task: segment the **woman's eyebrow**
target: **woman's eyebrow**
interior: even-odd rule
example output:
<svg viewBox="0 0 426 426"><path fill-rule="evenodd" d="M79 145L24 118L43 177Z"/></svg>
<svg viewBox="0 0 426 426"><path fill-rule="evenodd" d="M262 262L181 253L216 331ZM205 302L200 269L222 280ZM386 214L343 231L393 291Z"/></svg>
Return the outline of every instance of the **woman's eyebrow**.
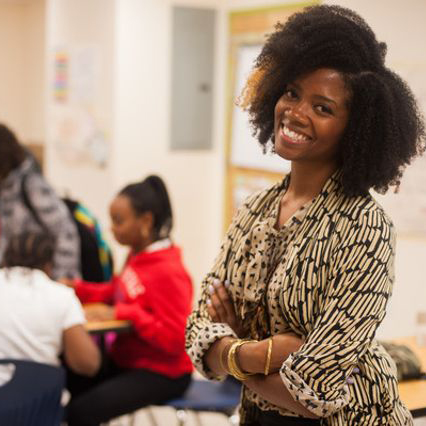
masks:
<svg viewBox="0 0 426 426"><path fill-rule="evenodd" d="M327 101L325 102L332 103L337 106L337 102L334 100L325 96L321 95L314 95L314 97L320 100Z"/></svg>

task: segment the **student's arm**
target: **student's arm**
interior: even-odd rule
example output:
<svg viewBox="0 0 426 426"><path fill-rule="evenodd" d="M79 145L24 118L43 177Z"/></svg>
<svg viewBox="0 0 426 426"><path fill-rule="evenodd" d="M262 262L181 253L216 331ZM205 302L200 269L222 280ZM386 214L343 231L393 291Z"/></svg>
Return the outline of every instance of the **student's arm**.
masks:
<svg viewBox="0 0 426 426"><path fill-rule="evenodd" d="M65 361L69 368L75 373L87 376L94 376L97 372L100 366L101 358L99 350L89 334L85 330L83 325L79 324L64 330L63 335L63 348Z"/></svg>
<svg viewBox="0 0 426 426"><path fill-rule="evenodd" d="M171 355L177 355L181 354L185 346L185 330L186 320L190 312L192 299L192 285L189 278L185 278L177 281L166 277L159 277L147 291L148 292L141 295L135 300L129 303L122 302L115 304L115 318L132 321L133 328L140 338L148 342L154 347ZM149 291L149 301L143 300Z"/></svg>
<svg viewBox="0 0 426 426"><path fill-rule="evenodd" d="M108 282L100 283L93 283L81 280L74 280L72 285L78 297L82 303L112 303L114 294L115 278L113 280Z"/></svg>

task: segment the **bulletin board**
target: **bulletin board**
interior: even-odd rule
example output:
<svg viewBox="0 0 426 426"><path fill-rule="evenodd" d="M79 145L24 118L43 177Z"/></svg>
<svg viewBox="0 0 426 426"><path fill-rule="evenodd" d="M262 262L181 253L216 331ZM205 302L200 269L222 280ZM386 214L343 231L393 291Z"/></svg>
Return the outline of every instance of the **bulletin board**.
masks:
<svg viewBox="0 0 426 426"><path fill-rule="evenodd" d="M252 135L252 130L249 123L248 114L235 104L244 86L245 82L253 67L254 61L260 52L265 40L266 35L274 31L274 27L277 22L285 22L289 16L296 12L300 11L305 7L319 2L313 1L272 7L231 12L229 18L229 37L230 41L228 63L227 116L226 139L226 176L225 199L225 228L229 224L236 209L247 196L254 192L265 188L281 180L289 170L290 164L285 160L271 153L263 154L262 148Z"/></svg>

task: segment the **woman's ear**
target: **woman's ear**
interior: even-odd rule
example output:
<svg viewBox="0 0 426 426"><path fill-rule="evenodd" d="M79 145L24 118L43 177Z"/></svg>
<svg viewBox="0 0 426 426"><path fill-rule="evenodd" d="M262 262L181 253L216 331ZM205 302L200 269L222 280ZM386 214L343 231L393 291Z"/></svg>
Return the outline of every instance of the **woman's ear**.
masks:
<svg viewBox="0 0 426 426"><path fill-rule="evenodd" d="M152 237L152 234L154 222L154 218L152 212L148 211L149 212L142 213L140 216L140 225L141 233L142 237L146 239Z"/></svg>

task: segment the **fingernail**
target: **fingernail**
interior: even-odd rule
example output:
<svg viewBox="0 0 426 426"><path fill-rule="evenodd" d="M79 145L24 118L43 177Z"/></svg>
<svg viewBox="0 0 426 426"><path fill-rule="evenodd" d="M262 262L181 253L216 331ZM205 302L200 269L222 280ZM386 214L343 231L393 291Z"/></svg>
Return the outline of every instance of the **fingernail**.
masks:
<svg viewBox="0 0 426 426"><path fill-rule="evenodd" d="M211 285L209 285L208 290L210 294L214 294L215 290L213 286Z"/></svg>
<svg viewBox="0 0 426 426"><path fill-rule="evenodd" d="M213 284L216 288L220 286L220 280L218 279L214 279Z"/></svg>
<svg viewBox="0 0 426 426"><path fill-rule="evenodd" d="M226 288L228 288L230 284L230 281L229 280L225 280L225 283L224 284Z"/></svg>
<svg viewBox="0 0 426 426"><path fill-rule="evenodd" d="M354 383L354 379L352 377L348 377L346 381L348 382L346 383L353 384Z"/></svg>
<svg viewBox="0 0 426 426"><path fill-rule="evenodd" d="M211 302L212 304L211 299L207 299L206 303L207 303L208 306L211 306Z"/></svg>
<svg viewBox="0 0 426 426"><path fill-rule="evenodd" d="M360 369L359 371L359 368L355 367L353 370L354 373L359 373Z"/></svg>

